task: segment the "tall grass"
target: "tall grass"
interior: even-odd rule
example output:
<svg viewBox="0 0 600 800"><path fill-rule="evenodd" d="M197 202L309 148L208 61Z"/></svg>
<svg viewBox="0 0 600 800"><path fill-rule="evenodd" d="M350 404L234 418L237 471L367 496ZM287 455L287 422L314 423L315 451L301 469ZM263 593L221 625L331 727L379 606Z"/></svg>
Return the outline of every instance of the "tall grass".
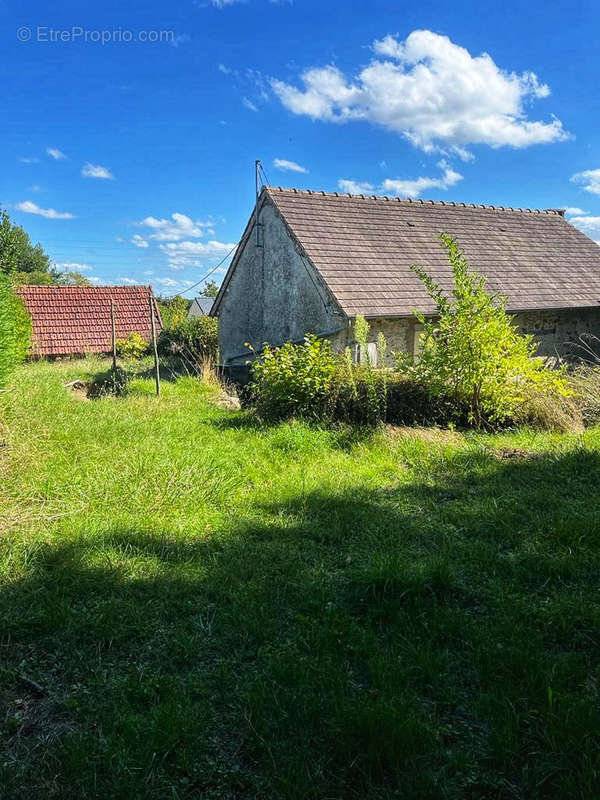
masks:
<svg viewBox="0 0 600 800"><path fill-rule="evenodd" d="M218 408L216 391L192 378L164 382L162 398L152 396L152 381L136 378L127 397L90 400L64 386L75 378L89 379L102 366L93 361L20 367L0 405L7 428L0 454L0 696L2 700L0 795L4 798L289 798L445 798L594 798L600 795L599 618L597 579L600 561L594 488L600 479L600 434L596 428L574 435L525 430L503 435L326 429L292 421L265 427L246 414Z"/></svg>

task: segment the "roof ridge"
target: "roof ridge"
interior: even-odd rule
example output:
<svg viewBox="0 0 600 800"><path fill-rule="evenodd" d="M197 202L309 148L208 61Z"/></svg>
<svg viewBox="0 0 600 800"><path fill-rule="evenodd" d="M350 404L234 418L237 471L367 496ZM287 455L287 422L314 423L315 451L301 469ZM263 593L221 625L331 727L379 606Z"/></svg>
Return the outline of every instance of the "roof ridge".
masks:
<svg viewBox="0 0 600 800"><path fill-rule="evenodd" d="M322 190L300 189L266 185L262 187L270 193L287 193L302 194L312 196L351 198L369 200L381 200L387 202L397 202L401 203L428 206L445 206L461 208L470 208L480 210L507 211L509 212L556 215L564 218L565 209L545 209L525 208L496 205L477 204L454 201L439 201L397 197L362 193L356 194L344 192L327 192Z"/></svg>
<svg viewBox="0 0 600 800"><path fill-rule="evenodd" d="M34 284L22 284L16 287L18 291L22 290L26 291L33 290L45 291L52 290L57 290L61 291L68 290L74 290L91 292L95 292L110 289L118 289L126 291L137 291L141 289L146 290L152 289L150 284L132 284L128 285L118 284L95 285L85 286L80 285Z"/></svg>

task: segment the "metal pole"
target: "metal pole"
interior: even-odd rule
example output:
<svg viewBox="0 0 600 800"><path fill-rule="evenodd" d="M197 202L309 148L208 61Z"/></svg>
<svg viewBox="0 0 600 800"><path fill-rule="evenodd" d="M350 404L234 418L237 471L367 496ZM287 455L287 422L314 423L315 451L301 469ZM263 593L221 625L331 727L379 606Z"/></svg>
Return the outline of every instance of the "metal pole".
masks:
<svg viewBox="0 0 600 800"><path fill-rule="evenodd" d="M259 171L261 163L258 159L255 162L255 219L256 241L256 247L260 247L259 230Z"/></svg>
<svg viewBox="0 0 600 800"><path fill-rule="evenodd" d="M116 335L115 312L114 301L112 298L110 302L111 312L112 341L112 364L113 372L116 372L117 366L117 358Z"/></svg>
<svg viewBox="0 0 600 800"><path fill-rule="evenodd" d="M160 375L158 353L155 320L155 301L151 292L149 295L149 300L151 324L152 343L154 356L155 375L156 391L156 395L160 396Z"/></svg>

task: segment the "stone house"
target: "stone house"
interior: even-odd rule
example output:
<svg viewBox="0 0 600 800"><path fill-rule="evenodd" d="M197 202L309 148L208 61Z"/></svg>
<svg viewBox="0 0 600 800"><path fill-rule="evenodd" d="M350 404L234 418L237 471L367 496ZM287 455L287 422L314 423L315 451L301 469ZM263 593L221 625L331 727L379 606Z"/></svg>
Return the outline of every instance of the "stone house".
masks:
<svg viewBox="0 0 600 800"><path fill-rule="evenodd" d="M380 330L385 334L389 351L417 352L420 329L413 312L433 313L434 307L423 286L410 267L419 264L448 291L452 288L451 269L438 235L445 232L456 238L474 270L487 277L489 291L503 293L519 328L537 337L540 355L573 354L581 337L600 336L600 247L565 220L563 211L520 209L264 187L211 311L219 317L220 354L223 365L244 365L251 355L246 342L259 351L264 343L279 345L287 341L301 341L308 332L329 338L337 350L354 345L353 321L361 313L371 324L370 336L374 343Z"/></svg>

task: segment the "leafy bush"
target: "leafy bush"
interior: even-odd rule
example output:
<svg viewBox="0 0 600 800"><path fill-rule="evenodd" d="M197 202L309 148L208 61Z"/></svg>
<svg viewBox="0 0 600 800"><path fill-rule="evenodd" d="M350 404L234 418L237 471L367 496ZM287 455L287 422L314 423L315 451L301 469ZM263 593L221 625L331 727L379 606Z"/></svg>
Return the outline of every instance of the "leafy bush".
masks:
<svg viewBox="0 0 600 800"><path fill-rule="evenodd" d="M8 280L0 274L0 386L4 384L8 375L17 364L24 360L29 350L31 335L31 321L22 301L17 296Z"/></svg>
<svg viewBox="0 0 600 800"><path fill-rule="evenodd" d="M188 319L184 319L163 330L159 339L159 349L162 354L178 356L187 367L194 370L206 362L213 362L217 360L218 350L218 319L211 317L199 316Z"/></svg>
<svg viewBox="0 0 600 800"><path fill-rule="evenodd" d="M309 333L302 344L287 343L278 348L264 347L261 356L251 365L251 381L248 388L250 401L262 419L277 420L293 417L317 420L328 418L331 414L333 381L336 370L336 360L330 342Z"/></svg>
<svg viewBox="0 0 600 800"><path fill-rule="evenodd" d="M95 375L88 389L87 395L91 398L97 398L110 395L118 396L122 397L128 394L129 376L126 370L120 367L113 369L106 370Z"/></svg>
<svg viewBox="0 0 600 800"><path fill-rule="evenodd" d="M142 358L148 351L148 344L138 332L131 332L125 339L117 339L116 343L118 355L126 359L131 359L133 360Z"/></svg>
<svg viewBox="0 0 600 800"><path fill-rule="evenodd" d="M182 322L186 319L192 301L179 295L175 295L167 298L162 297L158 297L157 301L161 316L164 328L169 329Z"/></svg>
<svg viewBox="0 0 600 800"><path fill-rule="evenodd" d="M359 400L357 408L364 416L364 423L369 424L376 424L386 419L387 381L387 371L383 370L376 371L371 363L367 345L370 326L362 315L357 315L354 328L356 339L365 362L362 368L353 366L350 351L346 350L345 357L347 369L347 376L350 392L354 399ZM384 335L379 333L377 341L377 351L379 363L384 366L387 346ZM363 391L358 392L357 377L360 384L364 387Z"/></svg>
<svg viewBox="0 0 600 800"><path fill-rule="evenodd" d="M354 364L349 347L342 355L334 354L330 342L309 334L301 344L287 343L278 348L265 347L261 355L251 366L251 380L244 393L244 404L254 408L262 419L274 421L293 417L315 421L342 422L357 425L375 426L385 421L405 425L421 425L455 421L454 405L444 396L433 397L423 384L408 376L383 369L373 369L366 354L364 364ZM355 327L355 338L365 354L369 327L365 319L358 316ZM379 363L385 362L386 341L379 335L377 345Z"/></svg>
<svg viewBox="0 0 600 800"><path fill-rule="evenodd" d="M417 363L409 363L407 356L399 359L399 369L422 383L432 396L452 398L458 416L466 416L468 422L476 427L498 425L514 418L526 396L538 392L547 397L565 397L570 393L562 370L548 370L540 359L535 358L536 347L533 337L519 334L510 315L506 311L506 299L499 295L488 293L485 288L486 279L470 271L467 261L453 238L444 234L440 238L447 251L454 280L451 299L445 296L440 286L421 267L412 267L425 286L436 307L436 320L427 319L421 314L416 315L424 327L423 348Z"/></svg>

